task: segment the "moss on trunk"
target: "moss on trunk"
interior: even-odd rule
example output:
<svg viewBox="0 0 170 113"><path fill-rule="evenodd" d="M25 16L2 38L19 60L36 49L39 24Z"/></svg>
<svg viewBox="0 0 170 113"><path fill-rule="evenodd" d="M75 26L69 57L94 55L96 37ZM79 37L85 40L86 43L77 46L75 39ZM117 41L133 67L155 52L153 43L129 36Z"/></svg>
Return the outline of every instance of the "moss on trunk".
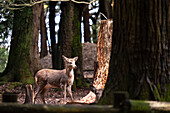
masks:
<svg viewBox="0 0 170 113"><path fill-rule="evenodd" d="M62 11L60 24L59 35L59 39L57 49L58 54L57 59L58 69L63 69L64 67L63 58L62 60L62 55L64 55L67 57L73 57L71 58L78 56L78 60L76 63L77 67L78 67L75 71L75 83L73 87L76 87L76 85L83 86L84 82L83 80L82 63L82 53L81 36L81 22L82 10L83 10L80 4L75 4L72 2L62 2L61 5L61 9Z"/></svg>
<svg viewBox="0 0 170 113"><path fill-rule="evenodd" d="M73 33L72 29L73 23L73 19L74 7L72 2L62 2L60 8L61 6L61 12L62 10L61 16L61 20L59 26L60 27L59 32L58 40L57 51L57 68L59 69L63 69L64 67L64 62L62 58L62 55L66 55L65 56L70 58L71 56L72 49L71 46L72 48L73 38Z"/></svg>
<svg viewBox="0 0 170 113"><path fill-rule="evenodd" d="M33 76L35 68L34 69L31 67L37 67L31 65L35 60L33 61L31 60L32 56L30 56L35 54L31 53L33 48L32 46L37 46L31 42L36 40L32 40L33 36L33 8L31 7L25 7L27 8L22 8L24 9L14 11L13 28L11 40L11 44L10 48L9 57L6 69L5 70L3 73L3 78L2 76L1 80L10 81L20 81L26 83L31 83L34 81Z"/></svg>
<svg viewBox="0 0 170 113"><path fill-rule="evenodd" d="M77 4L74 3L74 10L73 25L73 36L72 47L72 51L71 56L73 57L78 56L77 67L78 67L75 71L75 76L76 76L75 78L76 86L80 87L84 87L84 80L82 66L82 51L81 36L81 20L83 8L84 8L83 5Z"/></svg>
<svg viewBox="0 0 170 113"><path fill-rule="evenodd" d="M169 72L168 68L169 68L170 60L168 56L170 47L167 27L168 23L168 7L169 1L163 1L159 0L157 1L149 0L151 1L145 0L141 1L125 0L121 1L117 0L119 1L115 1L114 10L113 25L114 25L113 29L112 52L108 80L102 97L99 103L102 104L110 104L109 98L113 98L111 93L118 90L123 91L128 91L131 99L159 100L163 99L167 101L169 99L165 95L169 94L168 87L170 83L168 79L169 75L167 72Z"/></svg>

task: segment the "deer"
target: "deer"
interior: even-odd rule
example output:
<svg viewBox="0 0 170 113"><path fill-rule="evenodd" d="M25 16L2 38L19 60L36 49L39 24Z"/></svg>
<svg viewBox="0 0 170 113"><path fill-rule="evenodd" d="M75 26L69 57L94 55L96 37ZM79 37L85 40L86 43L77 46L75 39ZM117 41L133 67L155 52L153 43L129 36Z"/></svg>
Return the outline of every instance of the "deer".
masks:
<svg viewBox="0 0 170 113"><path fill-rule="evenodd" d="M47 92L49 88L61 88L63 90L64 100L64 105L66 102L66 89L71 99L71 101L74 101L72 94L71 88L73 84L74 78L74 69L78 68L77 67L75 63L77 61L78 57L70 58L68 58L63 55L62 56L64 61L65 67L66 68L62 70L48 69L42 69L38 71L35 75L35 80L36 86L35 95L33 99L33 103L35 104L36 99L39 94L40 96L40 97L44 104L46 104L44 97L45 93Z"/></svg>

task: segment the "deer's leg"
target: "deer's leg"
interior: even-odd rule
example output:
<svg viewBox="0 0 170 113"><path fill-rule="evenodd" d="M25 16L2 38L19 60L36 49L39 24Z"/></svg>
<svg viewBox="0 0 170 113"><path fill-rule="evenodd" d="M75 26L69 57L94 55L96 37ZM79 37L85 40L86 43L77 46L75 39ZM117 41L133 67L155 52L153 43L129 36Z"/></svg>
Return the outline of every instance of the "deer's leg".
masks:
<svg viewBox="0 0 170 113"><path fill-rule="evenodd" d="M64 97L64 104L66 104L66 84L64 84L64 89L63 87L64 91L63 90Z"/></svg>
<svg viewBox="0 0 170 113"><path fill-rule="evenodd" d="M72 94L71 87L71 86L70 84L67 88L67 91L70 96L72 101L74 101Z"/></svg>
<svg viewBox="0 0 170 113"><path fill-rule="evenodd" d="M44 87L44 89L40 92L40 96L44 104L46 104L44 96L48 90L48 87Z"/></svg>
<svg viewBox="0 0 170 113"><path fill-rule="evenodd" d="M40 84L42 85L37 85L37 87L35 92L34 101L34 105L36 100L36 99L38 95L43 89L45 86L45 84Z"/></svg>

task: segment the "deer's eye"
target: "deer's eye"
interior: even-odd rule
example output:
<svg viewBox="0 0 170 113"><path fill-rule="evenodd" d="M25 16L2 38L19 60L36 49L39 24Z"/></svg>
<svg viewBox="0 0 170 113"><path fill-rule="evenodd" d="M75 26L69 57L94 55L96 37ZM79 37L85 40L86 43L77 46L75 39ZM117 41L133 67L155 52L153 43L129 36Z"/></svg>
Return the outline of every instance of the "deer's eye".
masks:
<svg viewBox="0 0 170 113"><path fill-rule="evenodd" d="M72 64L72 62L68 62L68 64Z"/></svg>

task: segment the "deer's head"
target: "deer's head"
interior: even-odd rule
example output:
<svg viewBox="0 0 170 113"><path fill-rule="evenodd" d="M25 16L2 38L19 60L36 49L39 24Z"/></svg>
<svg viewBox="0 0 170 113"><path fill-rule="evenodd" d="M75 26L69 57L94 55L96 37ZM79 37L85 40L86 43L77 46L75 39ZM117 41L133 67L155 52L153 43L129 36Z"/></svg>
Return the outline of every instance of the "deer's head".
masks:
<svg viewBox="0 0 170 113"><path fill-rule="evenodd" d="M65 67L70 69L74 69L78 67L76 65L75 62L77 61L78 57L70 58L68 58L63 55L62 56L65 63Z"/></svg>

